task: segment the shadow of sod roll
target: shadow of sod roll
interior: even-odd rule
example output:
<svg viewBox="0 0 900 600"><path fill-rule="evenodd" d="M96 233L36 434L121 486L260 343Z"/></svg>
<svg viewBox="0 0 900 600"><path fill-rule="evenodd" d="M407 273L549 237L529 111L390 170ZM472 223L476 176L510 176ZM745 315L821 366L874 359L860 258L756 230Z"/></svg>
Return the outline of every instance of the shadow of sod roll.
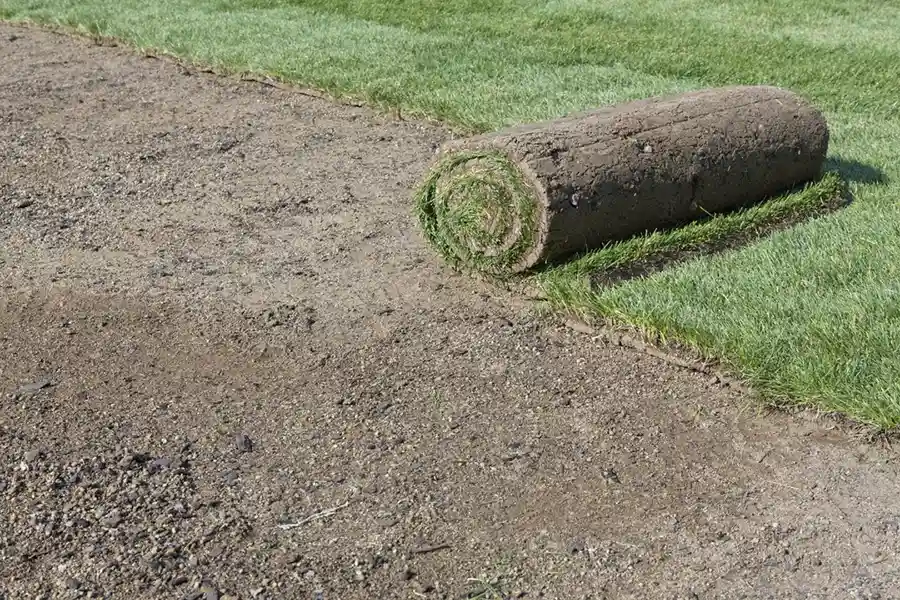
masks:
<svg viewBox="0 0 900 600"><path fill-rule="evenodd" d="M428 242L451 264L497 277L510 276L652 230L664 229L754 204L821 176L830 134L823 114L796 93L770 86L730 86L630 102L444 143L415 194L418 219Z"/></svg>

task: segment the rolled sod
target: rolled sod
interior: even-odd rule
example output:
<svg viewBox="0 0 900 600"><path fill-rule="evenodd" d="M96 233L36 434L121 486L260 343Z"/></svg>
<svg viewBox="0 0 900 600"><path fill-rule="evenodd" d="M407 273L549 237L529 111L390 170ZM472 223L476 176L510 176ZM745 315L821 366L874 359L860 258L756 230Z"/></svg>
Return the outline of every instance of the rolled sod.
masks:
<svg viewBox="0 0 900 600"><path fill-rule="evenodd" d="M445 143L415 194L419 220L428 241L451 263L499 276L518 273L648 231L670 228L713 214L749 206L820 177L830 135L824 116L805 100L790 91L768 86L736 86L640 100Z"/></svg>

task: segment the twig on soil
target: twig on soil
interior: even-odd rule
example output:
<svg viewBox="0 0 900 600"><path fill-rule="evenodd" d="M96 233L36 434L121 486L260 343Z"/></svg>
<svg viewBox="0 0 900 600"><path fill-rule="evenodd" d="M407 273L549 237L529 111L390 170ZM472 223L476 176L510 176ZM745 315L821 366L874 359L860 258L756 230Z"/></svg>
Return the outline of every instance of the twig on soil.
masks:
<svg viewBox="0 0 900 600"><path fill-rule="evenodd" d="M279 524L278 527L283 530L289 530L297 528L307 524L313 521L333 516L334 515L341 510L349 506L349 502L345 502L344 504L320 511L309 516L297 522L293 523Z"/></svg>
<svg viewBox="0 0 900 600"><path fill-rule="evenodd" d="M449 544L444 543L442 544L433 545L427 546L423 546L412 549L412 554L425 554L435 552L441 550L450 548Z"/></svg>

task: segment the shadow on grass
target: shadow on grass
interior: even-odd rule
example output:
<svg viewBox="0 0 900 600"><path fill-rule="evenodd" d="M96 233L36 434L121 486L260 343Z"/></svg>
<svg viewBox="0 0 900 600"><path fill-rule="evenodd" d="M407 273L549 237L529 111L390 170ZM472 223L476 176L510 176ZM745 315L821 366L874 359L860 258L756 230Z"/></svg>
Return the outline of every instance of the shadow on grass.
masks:
<svg viewBox="0 0 900 600"><path fill-rule="evenodd" d="M677 248L661 251L618 267L596 271L590 275L591 288L609 287L632 279L645 277L693 259L705 256L710 256L745 247L777 232L786 230L819 217L837 212L852 203L852 197L847 185L848 181L841 176L843 186L840 192L814 209L796 213L778 220L749 228L732 235L686 248ZM708 219L697 223L707 222L714 217L726 217L740 211L732 211L713 215ZM786 194L799 193L804 189L803 184L785 192ZM858 173L865 172L858 163L843 163L857 169ZM869 168L871 174L880 173L877 169ZM768 199L756 204L764 204ZM826 164L826 172L833 169L828 169Z"/></svg>
<svg viewBox="0 0 900 600"><path fill-rule="evenodd" d="M889 179L885 173L876 167L852 160L847 160L839 156L832 156L826 159L824 167L826 171L830 171L837 172L845 182L879 185L885 185L889 183Z"/></svg>

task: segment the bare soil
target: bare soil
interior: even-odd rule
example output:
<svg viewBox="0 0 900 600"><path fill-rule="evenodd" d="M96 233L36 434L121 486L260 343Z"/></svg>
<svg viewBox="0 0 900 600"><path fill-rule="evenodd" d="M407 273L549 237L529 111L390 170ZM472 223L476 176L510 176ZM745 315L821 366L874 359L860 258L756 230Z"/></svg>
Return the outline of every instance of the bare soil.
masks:
<svg viewBox="0 0 900 600"><path fill-rule="evenodd" d="M166 61L30 28L0 27L0 598L380 599L385 598L899 598L900 491L896 450L862 440L815 415L759 414L750 399L705 377L536 318L516 295L452 273L424 244L413 218L410 193L447 130L264 85L197 72Z"/></svg>

